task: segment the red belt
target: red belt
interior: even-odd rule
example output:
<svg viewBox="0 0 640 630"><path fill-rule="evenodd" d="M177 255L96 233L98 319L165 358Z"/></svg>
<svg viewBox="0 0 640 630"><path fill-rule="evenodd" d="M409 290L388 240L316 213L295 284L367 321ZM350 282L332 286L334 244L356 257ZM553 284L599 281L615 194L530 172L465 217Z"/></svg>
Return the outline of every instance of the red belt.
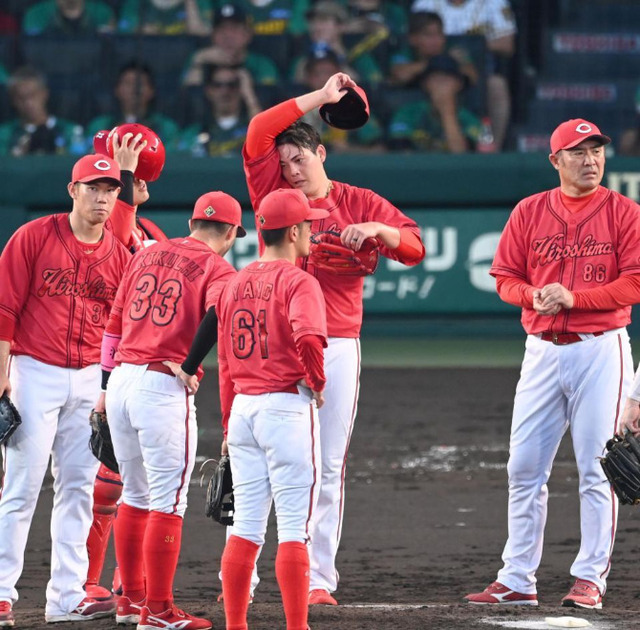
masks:
<svg viewBox="0 0 640 630"><path fill-rule="evenodd" d="M582 341L582 339L578 333L570 332L564 333L560 333L549 331L541 332L541 339L545 341L549 341L556 345L567 345ZM595 332L591 333L595 337L602 336L605 332Z"/></svg>
<svg viewBox="0 0 640 630"><path fill-rule="evenodd" d="M171 376L175 376L171 368L165 365L161 362L154 362L147 365L147 371L152 371L162 373Z"/></svg>

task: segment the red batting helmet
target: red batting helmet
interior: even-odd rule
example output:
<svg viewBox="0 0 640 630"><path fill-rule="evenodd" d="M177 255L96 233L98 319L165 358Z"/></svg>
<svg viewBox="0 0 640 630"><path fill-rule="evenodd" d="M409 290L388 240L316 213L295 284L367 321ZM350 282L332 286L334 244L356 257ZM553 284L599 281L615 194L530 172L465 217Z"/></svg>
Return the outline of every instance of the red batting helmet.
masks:
<svg viewBox="0 0 640 630"><path fill-rule="evenodd" d="M319 111L322 118L326 123L333 127L346 130L355 129L363 126L369 120L369 106L366 94L361 87L357 86L355 88L347 87L342 90L346 94L336 103L328 103L321 106Z"/></svg>
<svg viewBox="0 0 640 630"><path fill-rule="evenodd" d="M165 148L159 136L151 129L141 124L135 123L128 123L116 127L115 132L121 140L126 133L132 133L133 135L142 134L141 140L147 140L147 145L139 155L138 164L134 173L135 177L149 182L157 180L165 164ZM103 152L113 158L113 147L107 131L100 131L94 137L94 149L98 152Z"/></svg>

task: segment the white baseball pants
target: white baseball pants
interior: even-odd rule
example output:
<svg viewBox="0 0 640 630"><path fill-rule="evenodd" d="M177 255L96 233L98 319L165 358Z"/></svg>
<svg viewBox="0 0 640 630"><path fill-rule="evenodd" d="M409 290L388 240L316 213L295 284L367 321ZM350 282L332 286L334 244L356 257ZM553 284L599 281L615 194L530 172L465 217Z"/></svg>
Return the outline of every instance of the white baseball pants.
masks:
<svg viewBox="0 0 640 630"><path fill-rule="evenodd" d="M319 427L316 407L309 395L288 393L267 393L253 396L237 394L234 399L228 426L228 446L233 478L235 505L233 535L244 538L259 545L263 544L272 501L275 503L279 542L307 542L309 537L309 522L317 500L320 460Z"/></svg>
<svg viewBox="0 0 640 630"><path fill-rule="evenodd" d="M357 411L361 359L359 338L329 338L328 347L324 350L326 385L324 393L325 403L319 411L322 461L322 472L319 497L312 521L310 553L310 590L323 589L333 593L337 588L339 577L335 562L341 535L345 496L345 482L347 454Z"/></svg>
<svg viewBox="0 0 640 630"><path fill-rule="evenodd" d="M597 459L603 454L607 440L612 437L628 391L633 379L633 365L628 335L625 329L616 329L601 336L564 346L557 346L531 335L527 338L525 355L515 398L510 442L508 538L502 557L504 566L498 574L498 581L518 592L529 594L537 592L535 574L541 560L546 519L548 494L547 484L558 447L565 431L570 428L579 475L581 546L571 569L572 576L594 582L604 594L616 529L618 503Z"/></svg>
<svg viewBox="0 0 640 630"><path fill-rule="evenodd" d="M46 592L46 616L63 615L74 610L86 596L84 589L88 567L86 543L92 521L93 485L99 464L88 447L90 434L89 415L100 393L100 366L96 364L78 370L50 366L27 356L12 357L10 372L13 401L22 417L22 423L2 450L5 474L0 504L0 518L3 534L0 538L0 600L16 602L19 596L15 586L23 570L24 556L29 530L50 457L53 479L54 498L51 519L52 554L51 561L51 575Z"/></svg>
<svg viewBox="0 0 640 630"><path fill-rule="evenodd" d="M179 379L164 373L147 370L147 365L136 365L124 363L114 369L108 383L106 399L107 414L115 453L118 462L123 483L122 501L128 505L143 510L150 510L183 516L186 510L189 483L195 462L197 443L197 429L194 396L189 395Z"/></svg>

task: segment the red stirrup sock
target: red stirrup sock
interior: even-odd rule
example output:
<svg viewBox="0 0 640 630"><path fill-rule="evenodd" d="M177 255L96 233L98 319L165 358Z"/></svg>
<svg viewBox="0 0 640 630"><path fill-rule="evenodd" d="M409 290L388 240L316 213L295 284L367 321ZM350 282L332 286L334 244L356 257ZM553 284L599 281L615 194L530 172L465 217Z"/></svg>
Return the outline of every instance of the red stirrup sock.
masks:
<svg viewBox="0 0 640 630"><path fill-rule="evenodd" d="M173 583L179 557L183 524L183 517L151 510L143 544L144 559L147 585L147 606L152 613L161 613L170 606L173 599Z"/></svg>
<svg viewBox="0 0 640 630"><path fill-rule="evenodd" d="M227 630L247 630L247 610L249 605L251 577L260 546L246 539L232 535L227 542L222 557L221 565L223 597Z"/></svg>
<svg viewBox="0 0 640 630"><path fill-rule="evenodd" d="M114 525L116 553L123 589L123 594L128 597L134 602L138 602L145 598L145 586L143 556L143 543L149 515L149 511L139 509L123 503L119 506Z"/></svg>
<svg viewBox="0 0 640 630"><path fill-rule="evenodd" d="M278 548L275 567L277 580L281 591L284 610L287 623L287 630L307 630L309 582L309 556L306 544L294 541L281 543Z"/></svg>

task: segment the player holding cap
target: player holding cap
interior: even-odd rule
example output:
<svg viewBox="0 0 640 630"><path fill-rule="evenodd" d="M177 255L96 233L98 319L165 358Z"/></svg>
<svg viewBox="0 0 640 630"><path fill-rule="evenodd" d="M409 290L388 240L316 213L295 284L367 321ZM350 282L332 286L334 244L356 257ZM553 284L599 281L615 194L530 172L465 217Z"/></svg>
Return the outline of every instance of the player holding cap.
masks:
<svg viewBox="0 0 640 630"><path fill-rule="evenodd" d="M132 253L159 241L166 241L167 237L158 226L148 219L140 217L137 212L139 206L149 200L147 181L155 181L161 173L165 159L164 147L159 137L149 128L139 124L133 123L119 126L110 131L99 131L94 138L94 148L97 153L104 153L112 157L120 165L122 188L106 226ZM94 483L93 521L87 542L89 564L85 589L89 596L104 600L112 598L112 592L99 585L113 522L122 490L120 475L101 463ZM121 586L117 566L113 578L113 592L120 594ZM104 411L98 403L97 411Z"/></svg>
<svg viewBox="0 0 640 630"><path fill-rule="evenodd" d="M100 390L100 342L122 274L131 256L104 226L116 201L121 186L119 166L108 155L86 155L75 163L67 189L73 201L72 213L50 215L30 222L19 228L7 244L0 259L0 277L3 290L0 300L0 393L10 393L22 417L22 424L10 439L3 453L5 474L0 510L3 534L0 538L0 626L14 625L12 605L19 598L15 585L22 573L27 536L50 455L54 480L54 500L51 518L52 544L51 578L47 587L46 622L85 620L114 614L114 602L99 602L89 597L83 588L88 565L86 543L91 523L91 496L98 463L87 446L90 433L88 416Z"/></svg>
<svg viewBox="0 0 640 630"><path fill-rule="evenodd" d="M224 384L230 382L235 393L228 423L228 448L233 475L235 503L234 524L222 557L222 585L227 628L246 629L251 577L258 551L263 544L271 505L275 503L279 544L276 559L276 575L281 592L287 625L290 630L307 629L309 578L309 558L307 549L310 519L317 499L320 456L317 410L324 402L323 348L326 344L325 303L318 281L294 265L297 258L309 255L311 222L330 216L326 210L311 208L302 191L288 189L273 191L262 200L257 217L265 247L261 257L238 273L222 291L217 309L219 317L219 355L221 391L230 391ZM228 416L230 396L222 398L223 418Z"/></svg>
<svg viewBox="0 0 640 630"><path fill-rule="evenodd" d="M601 608L616 530L618 502L598 461L608 439L613 437L633 374L633 364L626 326L630 321L631 305L640 302L640 215L637 203L600 185L605 170L605 145L611 141L592 123L578 118L561 123L551 135L551 164L559 172L560 187L525 198L514 209L503 232L490 273L496 277L498 294L505 302L522 307L522 324L528 335L520 379L515 395L508 466L509 482L508 538L502 557L504 564L495 581L482 592L465 596L470 604L538 604L535 575L541 559L548 497L547 483L562 435L570 427L580 480L581 547L570 571L577 580L562 601L564 607Z"/></svg>
<svg viewBox="0 0 640 630"><path fill-rule="evenodd" d="M222 192L212 192L201 196L196 202L190 224L191 236L154 244L135 255L119 289L103 341L102 360L105 381L111 370L106 399L107 415L123 484L123 494L115 524L116 553L124 592L118 600L116 619L117 623L138 623L138 629L175 628L194 630L211 628L211 622L184 613L173 604L172 585L179 555L183 518L186 509L188 486L196 455L197 431L194 400L164 361L181 362L187 354L188 345L207 309L214 306L222 287L236 272L223 258L237 237L247 234L241 225L241 208L236 200Z"/></svg>
<svg viewBox="0 0 640 630"><path fill-rule="evenodd" d="M346 95L353 104L346 117L340 107L330 107L334 123L352 127L367 121L368 109L364 94L347 74L338 73L330 77L323 88L284 102L255 116L250 123L243 154L245 172L253 206L258 216L261 202L269 192L279 188L291 188L303 191L312 208L328 210L329 217L312 221L312 231L333 230L340 232L342 243L358 251L367 239L378 239L384 256L408 265L418 264L426 255L418 226L393 205L373 191L330 180L324 169L327 153L315 129L297 119L319 106L324 116L329 105L338 103ZM324 351L327 377L326 402L320 413L322 460L323 464L320 495L314 519L310 553L311 563L310 604L335 604L336 600L329 594L337 589L338 580L335 559L341 533L344 502L344 487L347 451L356 413L359 388L360 360L359 336L362 320L363 277L337 275L317 268L306 258L302 267L319 280L327 306L328 348Z"/></svg>

